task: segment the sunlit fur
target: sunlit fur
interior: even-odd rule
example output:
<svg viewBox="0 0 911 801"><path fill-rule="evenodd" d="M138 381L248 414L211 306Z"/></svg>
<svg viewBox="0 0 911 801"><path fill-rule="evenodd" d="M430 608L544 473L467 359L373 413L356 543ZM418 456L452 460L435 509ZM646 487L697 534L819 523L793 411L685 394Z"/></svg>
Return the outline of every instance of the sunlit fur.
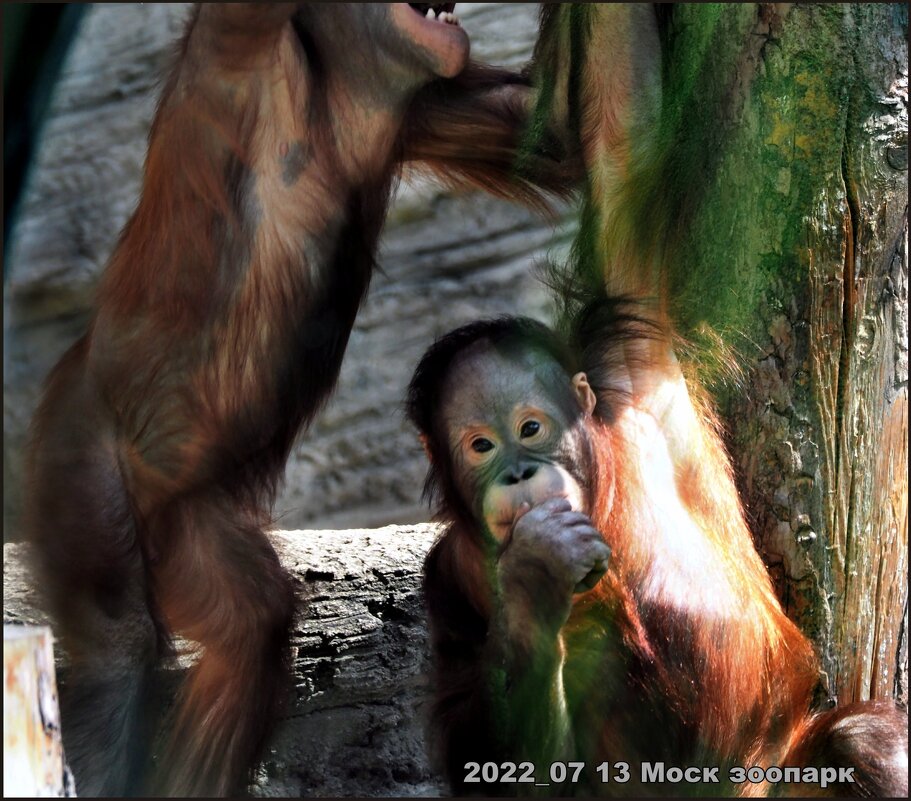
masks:
<svg viewBox="0 0 911 801"><path fill-rule="evenodd" d="M698 188L698 165L677 164L672 157L675 136L686 123L686 106L662 95L661 43L667 40L648 4L556 4L545 6L533 73L539 98L528 144L543 130L559 136L565 152L585 165L578 236L566 265L550 272L563 311L558 324L569 350L550 343L545 350L568 371L584 370L599 402L585 426L595 493L591 517L613 551L607 574L593 590L575 597L569 618L557 637L540 620L558 600L529 574L536 600L509 611L525 625L503 627L504 612L519 602L499 593L498 562L507 551L484 542L483 528L458 497L432 421L444 398L433 392L434 376L442 387L446 369L431 350L412 382L410 415L430 443L432 485L440 488L438 515L448 528L427 558L424 585L436 658L433 747L456 792L513 793L527 789L517 784L465 784L466 762L534 761L538 770L556 760L582 760L588 768L580 783L541 790L553 794L653 795L678 793L763 795L783 792L903 796L907 793L907 717L887 701L820 713L810 707L820 669L809 642L783 613L748 529L710 402L696 380L686 380L674 350L679 309L674 302L668 256L677 245L691 190ZM727 782L727 766L831 765L855 768L856 783L827 788ZM639 784L639 764L719 766L721 783L695 786ZM632 777L628 784L601 784L591 769L601 761L629 763ZM537 332L528 347L552 341Z"/></svg>
<svg viewBox="0 0 911 801"><path fill-rule="evenodd" d="M593 436L613 473L613 503L594 511L593 518L612 548L612 564L605 579L580 604L567 626L566 641L572 644L576 620L585 632L586 612L597 600L614 609L613 621L641 667L651 663L656 668L647 679L653 703L672 707L698 743L706 765L733 760L742 764L778 764L785 735L805 713L817 677L809 644L782 612L746 527L725 456L714 433L706 427L683 463L672 466L668 448L652 416L629 407L611 424L595 424ZM605 738L624 738L624 708L621 700L614 725L605 727ZM674 721L645 723L646 730L660 738L663 726L675 726ZM623 753L621 742L604 742L604 753ZM645 722L632 716L626 724L641 727Z"/></svg>
<svg viewBox="0 0 911 801"><path fill-rule="evenodd" d="M654 415L634 405L629 395L613 386L607 392L595 383L600 402L596 417L578 422L586 429L587 494L593 499L590 515L613 551L607 575L593 590L578 596L556 643L560 676L551 713L542 715L555 730L570 727L575 743L574 759L643 761L657 759L694 764L776 764L787 744L787 735L805 715L817 676L809 643L783 614L747 530L723 449L704 409L685 456L674 459ZM436 745L455 787L463 793L464 761L529 759L530 735L512 743L497 729L526 730L528 705L549 706L534 696L534 681L524 692L512 687L509 698L495 699L496 669L483 657L499 603L496 574L497 551L461 500L434 418L447 402L432 382L445 380L446 365L490 324L480 323L449 335L422 360L411 386L409 412L428 439L440 518L449 528L429 556L425 570L425 587L437 655ZM614 303L614 338L603 340L599 365L611 363L603 351L626 341L617 321L626 320L626 336L649 329L642 322L637 329L629 304ZM547 338L519 320L513 333L537 349ZM568 375L579 365L556 344L546 347ZM532 637L537 629L533 618L520 627ZM548 651L547 637L526 647ZM548 588L539 586L543 613ZM493 716L498 708L505 717L500 725ZM507 723L516 714L526 723Z"/></svg>
<svg viewBox="0 0 911 801"><path fill-rule="evenodd" d="M675 144L687 130L686 77L674 74L667 23L673 11L644 4L588 6L556 3L543 9L535 72L541 99L535 113L539 129L563 131L568 152L579 154L586 169L579 233L565 274L555 276L565 310L563 325L576 332L576 346L588 350L584 363L599 384L626 410L612 416L608 433L617 468L614 512L601 520L620 573L629 570L629 587L638 592L637 608L659 601L665 621L658 642L667 642L666 663L693 658L694 678L705 685L690 718L699 721L700 736L717 756L738 754L768 765L789 755L808 760L812 747L793 750L805 727L818 666L809 643L781 611L744 519L710 402L696 380L686 381L673 350L675 319L697 320L700 309L681 309L671 289L681 283L673 256L699 190L701 160L675 158ZM900 792L907 784L907 771L878 771L870 757L871 742L858 733L852 744L859 775L870 769L867 786L853 792ZM871 704L854 711L889 741L907 747L906 735L891 704ZM604 294L632 301L647 324L604 325ZM813 716L817 730L835 726L835 716ZM747 783L738 791L761 795L771 788ZM722 342L714 359L729 372ZM674 476L660 488L645 489L663 476ZM814 758L821 759L823 737L816 737ZM648 440L651 458L644 458L642 446ZM689 534L702 542L680 543ZM664 93L665 79L677 94ZM628 342L616 343L618 329Z"/></svg>

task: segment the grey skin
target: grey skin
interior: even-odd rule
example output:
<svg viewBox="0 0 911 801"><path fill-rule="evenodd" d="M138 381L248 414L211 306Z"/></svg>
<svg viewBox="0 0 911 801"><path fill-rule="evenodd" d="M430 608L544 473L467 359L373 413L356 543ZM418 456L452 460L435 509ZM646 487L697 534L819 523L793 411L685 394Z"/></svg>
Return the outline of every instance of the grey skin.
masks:
<svg viewBox="0 0 911 801"><path fill-rule="evenodd" d="M447 399L442 417L458 487L492 537L501 543L497 569L507 640L529 637L540 624L555 634L569 616L573 594L593 588L606 571L610 550L588 515L586 492L558 460L559 452L567 447L574 415L591 416L596 399L583 372L570 378L552 359L533 351L500 353L481 342L461 355L448 375L443 395Z"/></svg>

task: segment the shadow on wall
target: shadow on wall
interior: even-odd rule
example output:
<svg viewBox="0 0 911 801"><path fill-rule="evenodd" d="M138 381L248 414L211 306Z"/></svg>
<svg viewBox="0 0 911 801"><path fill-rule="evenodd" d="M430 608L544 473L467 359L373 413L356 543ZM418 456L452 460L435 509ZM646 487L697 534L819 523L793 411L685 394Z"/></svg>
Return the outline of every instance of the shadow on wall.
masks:
<svg viewBox="0 0 911 801"><path fill-rule="evenodd" d="M63 61L76 34L84 9L83 4L40 4L8 3L2 7L3 50L3 100L4 106L3 175L3 231L9 231L13 226L22 189L25 182L35 146ZM4 279L7 273L8 238L4 240Z"/></svg>

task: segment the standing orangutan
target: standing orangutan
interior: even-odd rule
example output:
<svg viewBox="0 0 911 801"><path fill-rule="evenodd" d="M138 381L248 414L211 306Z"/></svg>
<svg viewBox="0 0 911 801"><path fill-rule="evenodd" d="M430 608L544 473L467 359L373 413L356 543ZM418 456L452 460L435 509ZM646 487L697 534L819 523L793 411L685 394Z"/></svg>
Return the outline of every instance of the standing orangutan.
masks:
<svg viewBox="0 0 911 801"><path fill-rule="evenodd" d="M540 204L539 188L565 192L569 174L543 151L523 161L525 174L511 170L526 108L527 83L521 76L468 62L469 40L448 5L400 4L203 4L193 11L151 129L141 197L102 277L89 330L54 367L33 421L27 467L26 526L37 553L39 576L73 665L63 700L63 734L80 795L121 794L141 788L152 718L147 703L152 668L175 632L200 644L202 656L183 687L154 791L174 795L225 794L242 790L273 722L288 672L288 638L294 603L290 581L263 532L292 442L333 390L353 322L368 286L391 186L402 162L419 162L449 180Z"/></svg>
<svg viewBox="0 0 911 801"><path fill-rule="evenodd" d="M686 383L675 355L662 252L672 245L669 222L651 216L661 204L644 202L640 193L663 187L656 133L661 98L658 34L653 8L642 4L546 7L537 57L553 125L582 156L588 178L579 237L560 290L568 305L564 336L523 317L476 322L444 336L422 358L409 388L408 413L421 435L431 463L428 485L446 529L426 559L424 585L436 663L432 742L455 793L586 795L907 795L907 715L890 702L861 703L815 715L810 704L819 669L811 644L782 611L749 532L713 415L699 388Z"/></svg>

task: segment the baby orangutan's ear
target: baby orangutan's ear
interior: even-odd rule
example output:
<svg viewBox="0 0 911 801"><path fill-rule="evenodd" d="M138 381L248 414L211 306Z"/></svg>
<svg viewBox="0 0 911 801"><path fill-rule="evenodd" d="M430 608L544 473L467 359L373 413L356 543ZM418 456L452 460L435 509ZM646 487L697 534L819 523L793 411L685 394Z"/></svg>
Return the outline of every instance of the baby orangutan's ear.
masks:
<svg viewBox="0 0 911 801"><path fill-rule="evenodd" d="M591 415L596 405L597 399L588 382L587 375L583 372L579 372L572 377L573 388L583 410L587 416Z"/></svg>
<svg viewBox="0 0 911 801"><path fill-rule="evenodd" d="M424 434L419 434L419 438L420 440L426 455L429 461L433 463L433 459L432 452L430 446L430 441L428 436Z"/></svg>

